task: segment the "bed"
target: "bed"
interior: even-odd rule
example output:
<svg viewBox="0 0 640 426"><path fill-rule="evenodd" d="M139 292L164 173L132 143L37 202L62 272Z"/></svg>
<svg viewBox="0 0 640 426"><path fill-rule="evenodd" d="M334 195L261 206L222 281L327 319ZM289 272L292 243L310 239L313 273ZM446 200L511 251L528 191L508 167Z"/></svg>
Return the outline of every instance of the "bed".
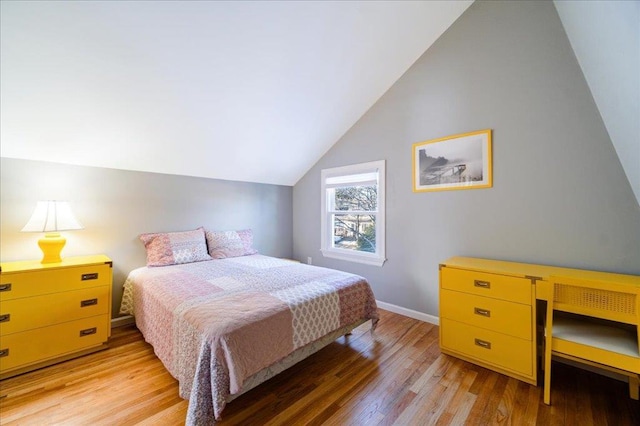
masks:
<svg viewBox="0 0 640 426"><path fill-rule="evenodd" d="M225 406L231 400L320 349L364 322L371 321L372 331L378 320L374 296L367 281L359 276L335 270L302 264L292 261L256 254L244 256L159 267L143 267L131 271L125 283L121 313L134 315L137 326L167 369L179 382L180 397L190 400L186 424L210 424L220 419Z"/></svg>

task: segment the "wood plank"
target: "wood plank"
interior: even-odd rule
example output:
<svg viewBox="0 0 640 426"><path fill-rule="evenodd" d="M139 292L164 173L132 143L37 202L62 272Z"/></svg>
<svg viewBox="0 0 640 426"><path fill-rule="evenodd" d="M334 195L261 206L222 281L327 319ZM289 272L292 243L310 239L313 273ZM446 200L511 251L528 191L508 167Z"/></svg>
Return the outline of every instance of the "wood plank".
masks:
<svg viewBox="0 0 640 426"><path fill-rule="evenodd" d="M377 425L437 424L442 425L478 424L533 425L537 424L624 425L640 424L640 403L629 398L627 384L564 364L553 363L552 406L542 404L542 388L527 384L441 353L438 344L438 327L381 310L381 321L373 337L366 327L358 328L351 336L338 339L326 348L228 404L220 425L274 424ZM178 383L169 374L134 326L124 326L114 330L109 349L0 381L0 425L97 424L136 425L183 424L189 402L178 397Z"/></svg>

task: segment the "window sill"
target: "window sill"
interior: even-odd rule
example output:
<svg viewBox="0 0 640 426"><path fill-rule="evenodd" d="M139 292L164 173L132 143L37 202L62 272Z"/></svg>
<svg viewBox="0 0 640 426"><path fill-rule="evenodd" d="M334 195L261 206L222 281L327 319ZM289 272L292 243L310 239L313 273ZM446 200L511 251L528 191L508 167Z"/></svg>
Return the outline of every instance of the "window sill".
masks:
<svg viewBox="0 0 640 426"><path fill-rule="evenodd" d="M365 264L381 267L385 263L386 259L382 257L362 255L349 253L343 253L332 250L320 249L324 257L325 257L347 261Z"/></svg>

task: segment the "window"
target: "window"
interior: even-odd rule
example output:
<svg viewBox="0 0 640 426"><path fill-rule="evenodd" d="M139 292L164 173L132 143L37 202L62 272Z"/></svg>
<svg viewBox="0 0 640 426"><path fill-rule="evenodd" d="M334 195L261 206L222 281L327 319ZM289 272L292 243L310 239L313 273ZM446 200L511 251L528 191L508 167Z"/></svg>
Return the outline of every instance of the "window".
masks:
<svg viewBox="0 0 640 426"><path fill-rule="evenodd" d="M321 175L322 212L321 237L321 251L325 257L328 257L381 266L385 260L385 160L322 170Z"/></svg>

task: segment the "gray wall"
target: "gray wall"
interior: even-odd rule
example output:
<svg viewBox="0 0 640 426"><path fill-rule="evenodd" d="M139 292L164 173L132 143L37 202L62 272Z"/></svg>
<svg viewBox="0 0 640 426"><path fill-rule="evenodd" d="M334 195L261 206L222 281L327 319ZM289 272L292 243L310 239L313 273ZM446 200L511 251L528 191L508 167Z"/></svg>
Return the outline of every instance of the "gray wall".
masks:
<svg viewBox="0 0 640 426"><path fill-rule="evenodd" d="M431 315L438 315L438 264L455 255L480 257L636 274L640 274L640 208L619 161L552 2L475 2L370 110L341 139L293 188L293 257L303 260L312 255L314 263L360 274L369 279L378 300ZM387 159L387 261L381 268L323 258L320 252L320 169L380 159ZM493 129L493 189L412 193L411 145L416 142L487 128Z"/></svg>
<svg viewBox="0 0 640 426"><path fill-rule="evenodd" d="M68 200L85 230L64 232L67 242L62 256L105 254L112 258L114 270L113 315L117 316L124 282L129 271L146 263L144 246L137 236L142 233L191 230L201 226L211 229L226 230L250 228L254 229L254 244L259 253L279 257L292 257L292 187L269 185L90 167L66 165L43 162L2 158L0 165L0 260L6 261L42 258L36 241L43 235L20 232L33 211L36 201L50 199Z"/></svg>

